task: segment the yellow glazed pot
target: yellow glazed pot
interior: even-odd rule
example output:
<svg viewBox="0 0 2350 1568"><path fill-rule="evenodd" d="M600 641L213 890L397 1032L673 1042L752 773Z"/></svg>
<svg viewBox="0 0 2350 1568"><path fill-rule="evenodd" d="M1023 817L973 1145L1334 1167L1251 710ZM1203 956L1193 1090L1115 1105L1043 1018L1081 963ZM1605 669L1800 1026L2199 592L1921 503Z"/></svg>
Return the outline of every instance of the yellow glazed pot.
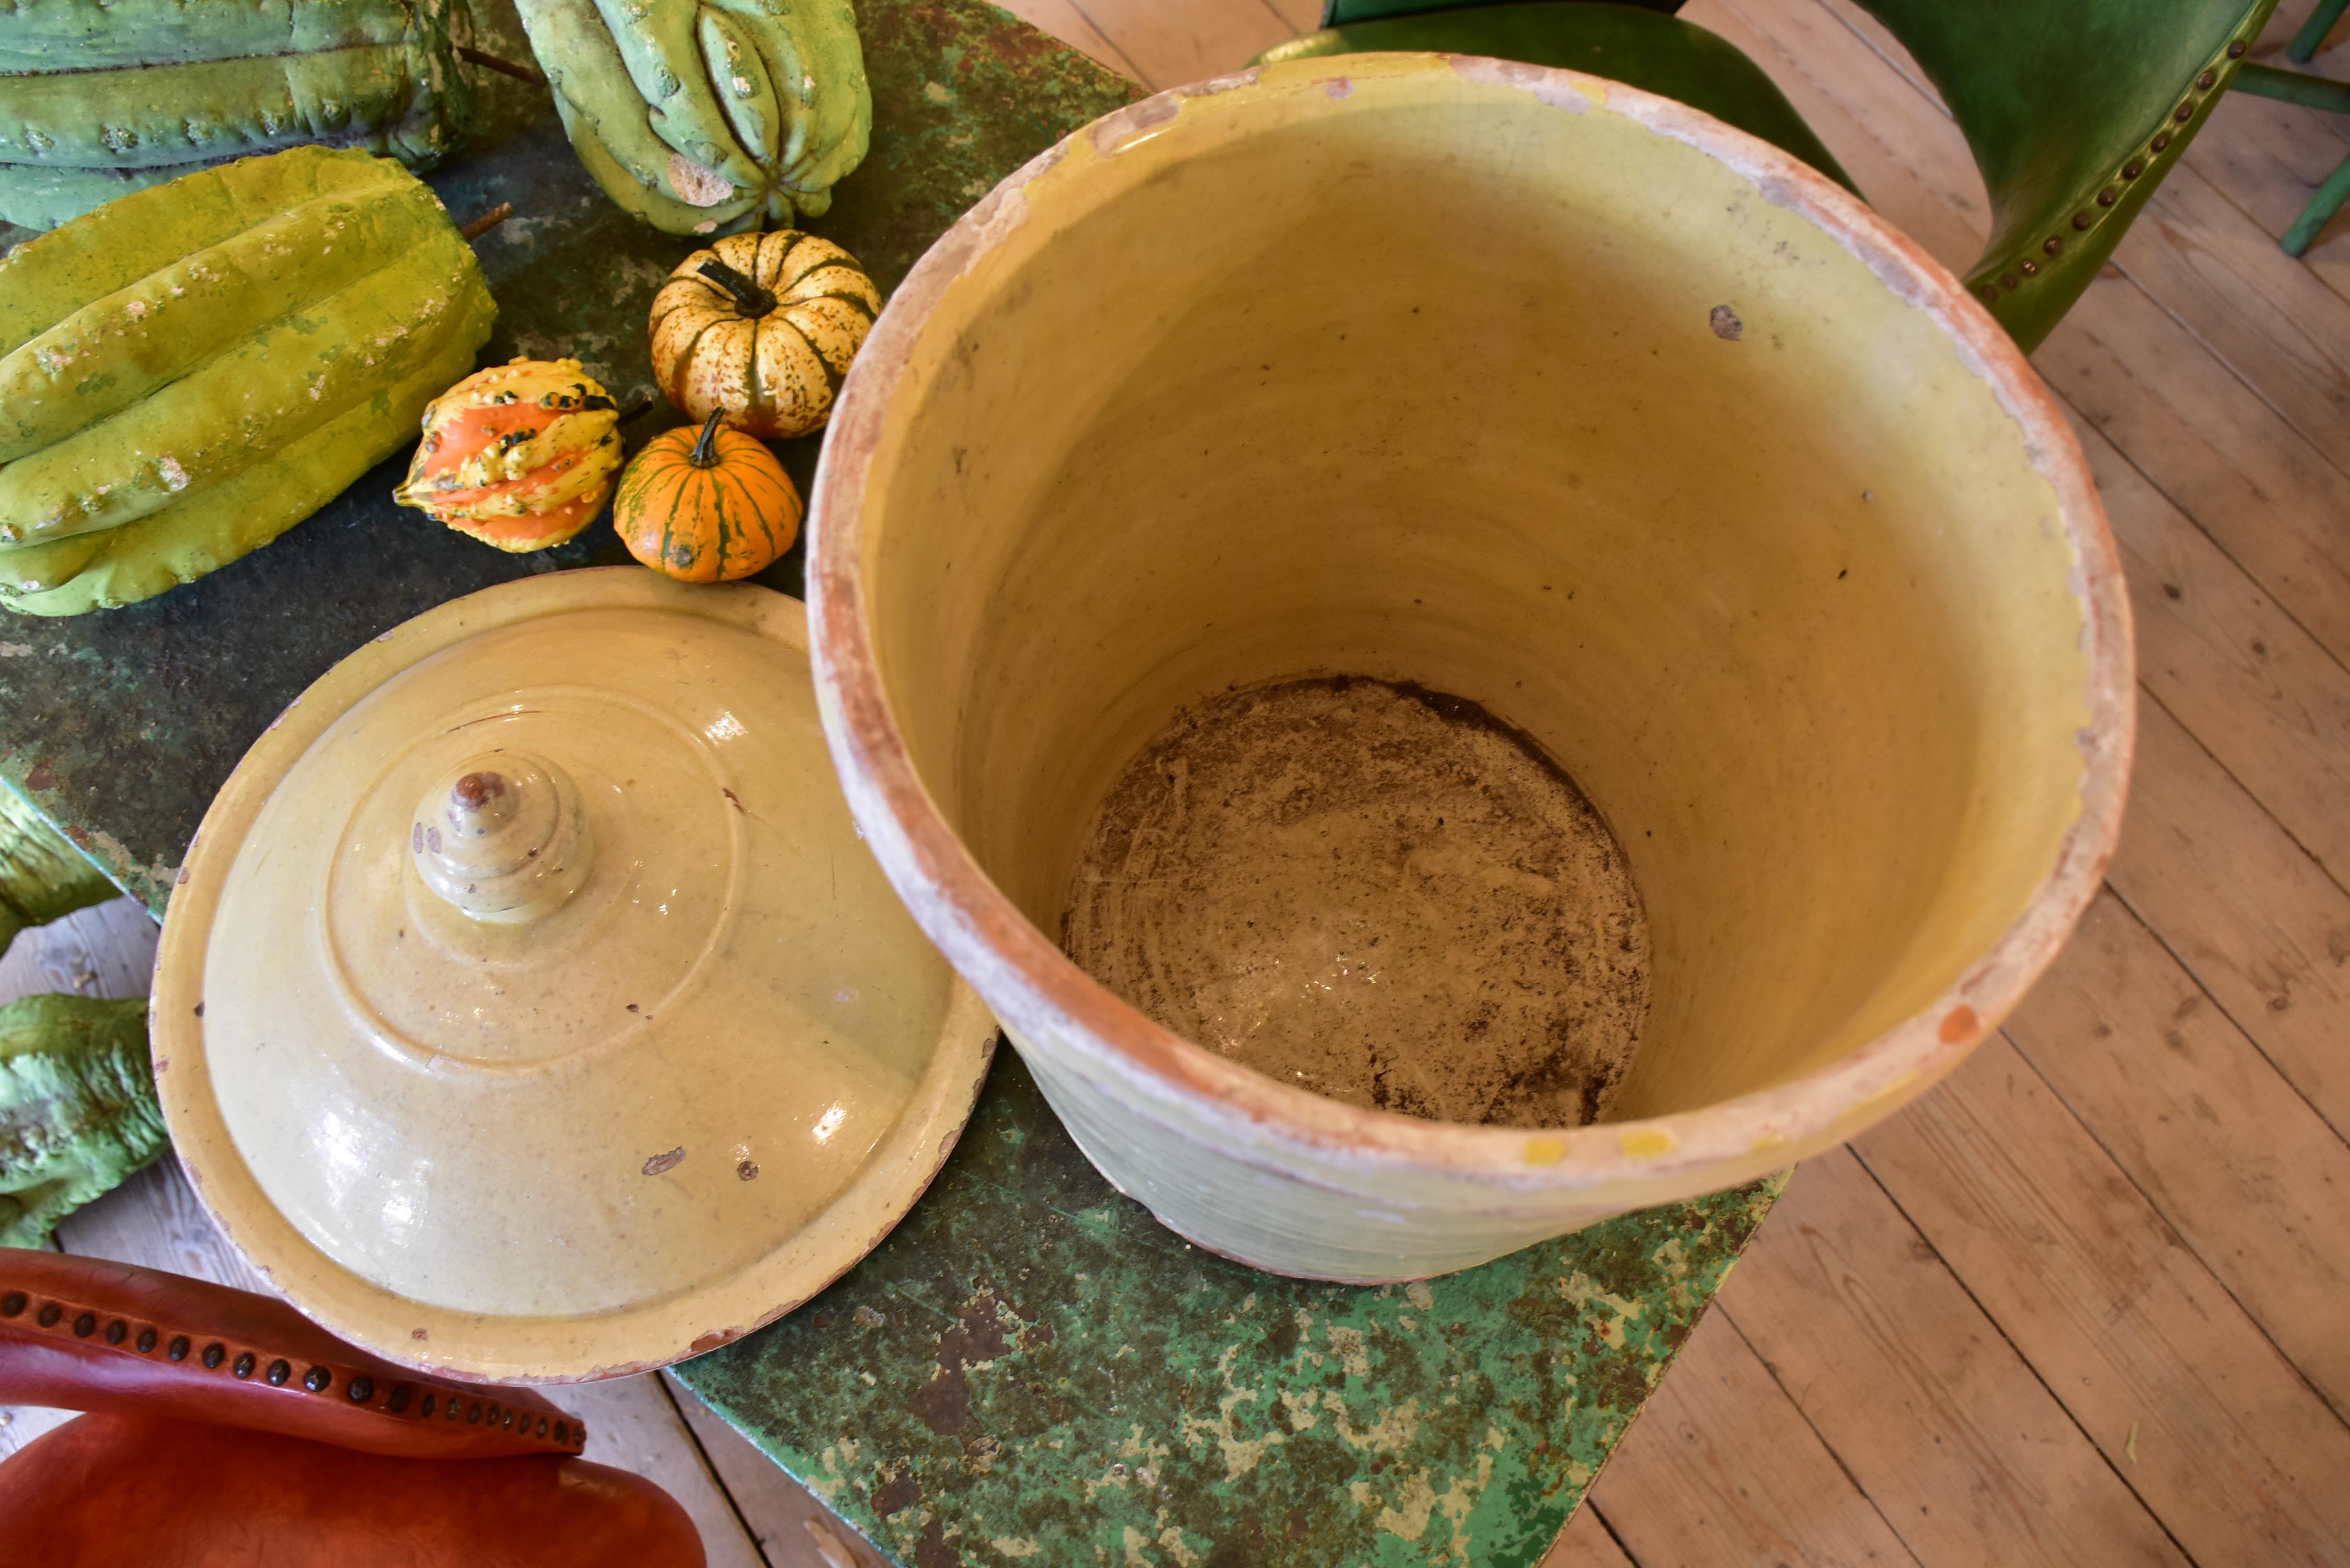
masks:
<svg viewBox="0 0 2350 1568"><path fill-rule="evenodd" d="M1746 1181L1849 1137L1926 1090L2008 1012L2063 944L2115 843L2132 739L2130 629L2115 549L2081 454L2043 383L1960 284L1848 194L1775 150L1686 108L1604 80L1488 59L1358 55L1270 67L1145 100L1087 128L1003 182L927 254L884 314L844 389L816 488L811 531L811 642L823 720L854 815L912 914L993 1010L1088 1156L1173 1229L1220 1252L1284 1273L1367 1282L1444 1273L1615 1214ZM1646 1031L1604 1121L1573 1129L1451 1125L1358 1108L1292 1088L1172 1035L1079 971L1055 943L1078 844L1104 792L1180 708L1234 684L1317 671L1404 680L1473 700L1532 735L1578 780L1627 851L1654 943Z"/></svg>

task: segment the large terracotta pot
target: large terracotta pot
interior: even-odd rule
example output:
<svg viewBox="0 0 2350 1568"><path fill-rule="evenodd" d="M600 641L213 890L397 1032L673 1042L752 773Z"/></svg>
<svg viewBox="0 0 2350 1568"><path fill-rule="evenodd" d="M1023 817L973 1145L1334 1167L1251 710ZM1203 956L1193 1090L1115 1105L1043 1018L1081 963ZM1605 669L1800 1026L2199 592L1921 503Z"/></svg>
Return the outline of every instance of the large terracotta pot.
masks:
<svg viewBox="0 0 2350 1568"><path fill-rule="evenodd" d="M1118 1186L1200 1244L1276 1272L1363 1282L1443 1273L1617 1213L1740 1183L1850 1137L1930 1086L2010 1010L2065 940L2114 844L2132 740L2130 628L2114 546L2079 451L2040 379L1960 284L1847 193L1772 148L1683 107L1596 78L1487 60L1361 55L1267 67L1140 102L1074 136L1003 182L928 254L884 314L844 390L816 490L810 572L812 641L823 719L858 823L912 913L991 1006L1083 1148ZM1643 1041L1605 1121L1568 1129L1447 1125L1354 1107L1289 1087L1173 1035L1081 973L1053 940L1080 836L1114 779L1182 704L1229 685L1314 670L1409 680L1476 701L1538 739L1581 783L1627 849L1653 939L1653 992Z"/></svg>

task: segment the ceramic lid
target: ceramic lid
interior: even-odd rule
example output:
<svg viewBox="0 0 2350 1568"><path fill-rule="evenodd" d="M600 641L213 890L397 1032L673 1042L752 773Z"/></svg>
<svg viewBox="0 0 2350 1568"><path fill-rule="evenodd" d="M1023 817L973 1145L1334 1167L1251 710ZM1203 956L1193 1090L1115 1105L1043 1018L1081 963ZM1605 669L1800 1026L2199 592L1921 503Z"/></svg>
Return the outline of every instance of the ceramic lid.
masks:
<svg viewBox="0 0 2350 1568"><path fill-rule="evenodd" d="M905 912L856 833L821 738L799 602L755 587L688 587L632 567L535 577L458 600L381 637L323 678L255 744L208 814L173 896L154 992L158 1076L181 1153L229 1233L302 1308L352 1339L411 1365L496 1377L572 1378L634 1371L720 1344L800 1302L860 1258L912 1203L970 1113L994 1026Z"/></svg>

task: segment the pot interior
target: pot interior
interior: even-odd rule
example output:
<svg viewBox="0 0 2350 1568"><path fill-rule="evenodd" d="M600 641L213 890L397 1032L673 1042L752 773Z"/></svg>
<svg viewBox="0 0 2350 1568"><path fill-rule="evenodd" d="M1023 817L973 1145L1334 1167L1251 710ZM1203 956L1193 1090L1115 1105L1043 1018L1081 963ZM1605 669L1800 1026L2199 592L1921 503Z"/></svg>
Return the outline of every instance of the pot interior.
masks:
<svg viewBox="0 0 2350 1568"><path fill-rule="evenodd" d="M1580 784L1627 856L1651 944L1646 1019L1608 1119L1688 1111L1820 1068L1933 1002L2026 909L2080 809L2088 671L2073 545L2018 424L1936 321L1798 211L1700 150L1598 108L1569 112L1525 92L1429 93L1425 78L1191 99L1138 135L1082 137L932 308L871 462L860 561L879 675L920 777L980 867L1040 928L1059 937L1085 836L1112 786L1178 713L1238 686L1301 677L1375 677L1468 699L1531 737Z"/></svg>
<svg viewBox="0 0 2350 1568"><path fill-rule="evenodd" d="M1337 676L1276 680L1212 694L1185 709L1128 767L1100 805L1070 882L1063 946L1080 966L1155 1021L1216 1053L1299 1088L1366 1108L1465 1123L1573 1127L1599 1118L1624 1076L1644 1023L1650 968L1647 928L1621 846L1566 773L1529 737L1471 702L1418 686Z"/></svg>

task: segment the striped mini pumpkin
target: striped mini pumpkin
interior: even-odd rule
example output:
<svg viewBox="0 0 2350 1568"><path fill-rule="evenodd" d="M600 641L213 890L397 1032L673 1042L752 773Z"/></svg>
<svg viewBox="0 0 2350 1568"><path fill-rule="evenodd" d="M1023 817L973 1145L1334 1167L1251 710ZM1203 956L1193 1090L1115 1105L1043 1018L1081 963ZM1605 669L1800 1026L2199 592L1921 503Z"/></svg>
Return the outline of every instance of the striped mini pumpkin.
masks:
<svg viewBox="0 0 2350 1568"><path fill-rule="evenodd" d="M727 236L685 258L658 293L651 310L651 355L656 379L670 400L696 422L720 411L728 426L769 440L791 439L821 429L829 418L837 390L882 305L879 292L849 254L827 240L789 230Z"/></svg>
<svg viewBox="0 0 2350 1568"><path fill-rule="evenodd" d="M684 427L653 438L623 472L614 502L614 525L629 552L645 566L683 582L702 583L738 579L763 570L793 545L804 514L801 498L781 464L757 439L721 426L720 412L712 410L698 432Z"/></svg>

